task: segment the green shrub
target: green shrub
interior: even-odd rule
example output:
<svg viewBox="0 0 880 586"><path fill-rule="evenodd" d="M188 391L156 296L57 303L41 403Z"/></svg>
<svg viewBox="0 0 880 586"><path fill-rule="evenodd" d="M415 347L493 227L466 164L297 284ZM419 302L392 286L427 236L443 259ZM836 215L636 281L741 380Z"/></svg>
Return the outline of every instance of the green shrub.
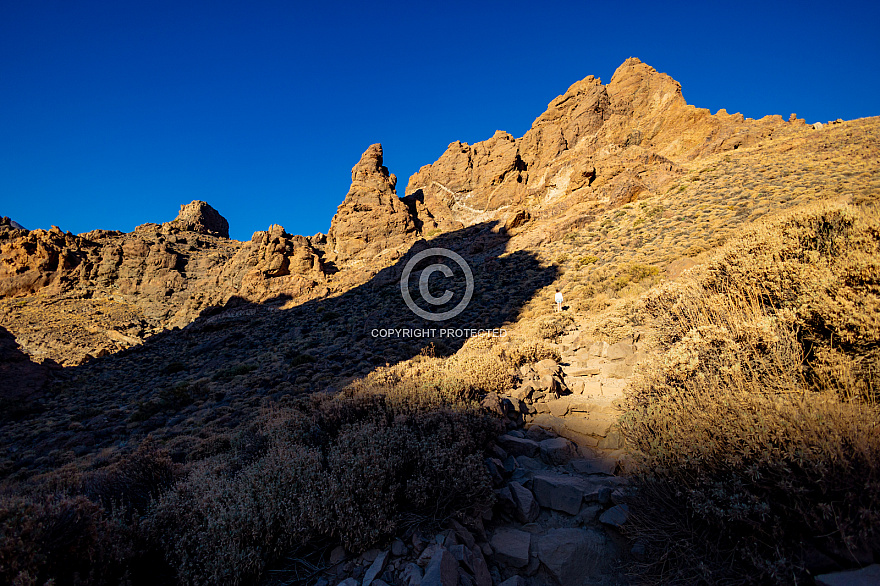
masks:
<svg viewBox="0 0 880 586"><path fill-rule="evenodd" d="M589 265L593 264L599 260L598 257L591 255L583 255L578 260L578 266L580 267Z"/></svg>

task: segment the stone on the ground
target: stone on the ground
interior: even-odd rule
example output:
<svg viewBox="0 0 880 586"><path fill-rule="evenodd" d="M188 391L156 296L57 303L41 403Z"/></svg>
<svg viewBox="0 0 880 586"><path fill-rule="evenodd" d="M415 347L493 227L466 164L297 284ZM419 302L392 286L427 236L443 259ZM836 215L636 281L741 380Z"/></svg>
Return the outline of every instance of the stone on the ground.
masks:
<svg viewBox="0 0 880 586"><path fill-rule="evenodd" d="M339 582L338 586L358 586L358 582L355 578L351 577L349 577L344 580L340 582Z"/></svg>
<svg viewBox="0 0 880 586"><path fill-rule="evenodd" d="M511 566L517 568L528 566L531 535L529 533L508 527L501 527L495 531L490 543L494 551L495 560L499 563Z"/></svg>
<svg viewBox="0 0 880 586"><path fill-rule="evenodd" d="M609 347L608 343L603 341L599 341L591 345L589 351L590 356L602 357L606 357Z"/></svg>
<svg viewBox="0 0 880 586"><path fill-rule="evenodd" d="M476 586L492 586L492 580L488 565L483 555L475 550L474 557L474 565L473 569L474 579Z"/></svg>
<svg viewBox="0 0 880 586"><path fill-rule="evenodd" d="M880 564L873 564L860 569L837 572L819 575L815 577L816 584L823 586L875 586L880 584Z"/></svg>
<svg viewBox="0 0 880 586"><path fill-rule="evenodd" d="M462 543L470 549L474 549L476 545L474 536L471 532L457 521L452 519L450 523L460 543Z"/></svg>
<svg viewBox="0 0 880 586"><path fill-rule="evenodd" d="M520 467L527 470L538 470L544 468L543 463L537 459L526 456L518 456L516 459Z"/></svg>
<svg viewBox="0 0 880 586"><path fill-rule="evenodd" d="M540 441L541 458L550 465L563 465L577 455L576 447L567 439L560 437Z"/></svg>
<svg viewBox="0 0 880 586"><path fill-rule="evenodd" d="M612 507L603 513L600 517L600 522L607 525L618 528L625 524L629 515L629 507L625 504L620 504Z"/></svg>
<svg viewBox="0 0 880 586"><path fill-rule="evenodd" d="M543 427L536 425L532 425L526 432L526 438L540 443L541 441L557 437L556 433Z"/></svg>
<svg viewBox="0 0 880 586"><path fill-rule="evenodd" d="M569 412L570 403L567 397L552 400L547 402L550 414L556 417L563 417Z"/></svg>
<svg viewBox="0 0 880 586"><path fill-rule="evenodd" d="M560 584L574 586L588 583L593 578L592 574L601 569L607 561L606 540L600 533L583 529L563 528L549 531L546 535L536 538L536 548L538 557L550 573Z"/></svg>
<svg viewBox="0 0 880 586"><path fill-rule="evenodd" d="M574 432L584 435L588 435L605 437L616 421L613 415L606 415L592 414L589 418L574 416L569 417L564 420L564 426Z"/></svg>
<svg viewBox="0 0 880 586"><path fill-rule="evenodd" d="M535 366L535 370L537 374L542 375L546 374L553 375L557 374L560 370L559 364L555 361L551 359L545 359L538 362Z"/></svg>
<svg viewBox="0 0 880 586"><path fill-rule="evenodd" d="M556 377L549 374L542 374L538 381L533 384L536 388L549 394L549 395L558 394L561 390L561 385L559 381Z"/></svg>
<svg viewBox="0 0 880 586"><path fill-rule="evenodd" d="M622 379L629 378L633 373L633 366L622 362L612 362L604 365L603 364L602 371L605 376L609 378L615 378Z"/></svg>
<svg viewBox="0 0 880 586"><path fill-rule="evenodd" d="M371 563L375 560L380 553L381 553L379 549L375 548L371 548L363 553L360 558Z"/></svg>
<svg viewBox="0 0 880 586"><path fill-rule="evenodd" d="M330 556L330 563L335 565L343 560L346 556L346 551L342 545L336 547L331 551Z"/></svg>
<svg viewBox="0 0 880 586"><path fill-rule="evenodd" d="M362 586L370 586L377 577L384 571L389 555L389 551L384 551L377 555L365 574L362 582Z"/></svg>
<svg viewBox="0 0 880 586"><path fill-rule="evenodd" d="M530 457L537 457L541 451L538 443L529 439L521 438L508 433L498 437L497 442L501 447L514 456L523 455Z"/></svg>
<svg viewBox="0 0 880 586"><path fill-rule="evenodd" d="M630 356L634 353L634 349L632 345L626 342L620 342L610 345L607 352L607 358L610 360L621 360Z"/></svg>
<svg viewBox="0 0 880 586"><path fill-rule="evenodd" d="M620 433L615 429L611 429L606 434L604 438L599 441L598 447L602 449L615 450L622 447L623 443Z"/></svg>
<svg viewBox="0 0 880 586"><path fill-rule="evenodd" d="M458 565L454 557L447 549L440 547L433 555L430 562L426 568L424 575L421 581L421 586L457 586L459 580L458 571Z"/></svg>
<svg viewBox="0 0 880 586"><path fill-rule="evenodd" d="M405 566L400 575L401 582L406 586L420 586L423 578L423 570L415 563L410 562Z"/></svg>
<svg viewBox="0 0 880 586"><path fill-rule="evenodd" d="M600 474L613 475L618 463L608 458L595 457L585 459L581 458L571 460L569 464L577 473L586 475L593 474Z"/></svg>
<svg viewBox="0 0 880 586"><path fill-rule="evenodd" d="M408 551L406 546L400 539L396 539L392 544L391 551L394 556L399 557L406 555L407 551Z"/></svg>
<svg viewBox="0 0 880 586"><path fill-rule="evenodd" d="M577 514L580 509L584 496L592 487L582 478L548 472L535 473L533 480L533 488L535 496L541 506L573 515Z"/></svg>
<svg viewBox="0 0 880 586"><path fill-rule="evenodd" d="M570 367L564 370L567 377L591 377L597 375L601 373L601 368L597 367L583 367L580 366L576 367Z"/></svg>
<svg viewBox="0 0 880 586"><path fill-rule="evenodd" d="M517 482L511 481L509 484L510 493L515 506L515 515L518 521L522 523L529 523L535 521L540 513L540 507L531 491L526 488Z"/></svg>
<svg viewBox="0 0 880 586"><path fill-rule="evenodd" d="M522 576L515 575L500 583L499 586L526 586L527 584L526 580Z"/></svg>

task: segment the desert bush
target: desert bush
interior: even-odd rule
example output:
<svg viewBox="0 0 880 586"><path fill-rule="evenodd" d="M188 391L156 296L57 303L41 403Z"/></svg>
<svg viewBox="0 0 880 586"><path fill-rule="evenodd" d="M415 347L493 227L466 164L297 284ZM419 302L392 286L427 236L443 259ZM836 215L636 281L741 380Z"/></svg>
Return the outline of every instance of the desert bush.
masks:
<svg viewBox="0 0 880 586"><path fill-rule="evenodd" d="M394 402L360 388L337 396L319 396L302 400L296 405L267 411L256 425L261 448L241 461L235 452L200 462L189 476L161 499L151 521L151 529L185 584L248 583L257 579L268 561L297 546L324 536L340 540L351 550L362 550L403 527L414 517L440 519L465 509L488 505L492 489L483 463L482 446L497 429L492 420L476 411L441 409L422 411L401 408L402 398Z"/></svg>
<svg viewBox="0 0 880 586"><path fill-rule="evenodd" d="M878 320L876 277L869 257L880 236L875 221L859 210L827 207L800 212L745 235L742 241L734 242L687 281L663 284L645 296L634 309L635 319L649 321L657 331L661 351L627 393L628 411L620 425L633 454L633 473L639 487L630 529L651 545L655 556L645 570L672 583L788 583L807 579L809 553L818 550L845 568L880 554L880 440L876 380L865 376L864 357L877 350L877 332L866 325ZM818 283L820 294L808 291Z"/></svg>
<svg viewBox="0 0 880 586"><path fill-rule="evenodd" d="M524 364L537 362L546 359L552 359L558 362L561 358L561 354L559 349L549 344L544 340L526 339L508 351L508 357L512 364L516 366L520 366Z"/></svg>
<svg viewBox="0 0 880 586"><path fill-rule="evenodd" d="M596 256L592 255L586 255L579 257L577 263L579 267L587 266L595 263L600 259Z"/></svg>
<svg viewBox="0 0 880 586"><path fill-rule="evenodd" d="M16 586L79 585L111 582L119 577L121 560L129 554L124 548L128 540L123 537L119 525L105 515L101 507L83 497L68 497L59 495L0 497L0 582Z"/></svg>
<svg viewBox="0 0 880 586"><path fill-rule="evenodd" d="M136 451L106 468L82 475L82 492L95 502L100 503L107 510L121 508L124 514L144 515L152 501L169 488L180 473L179 467L174 465L167 450L159 449L151 438L147 438L138 447Z"/></svg>
<svg viewBox="0 0 880 586"><path fill-rule="evenodd" d="M537 338L554 341L560 336L565 333L566 329L574 323L574 319L569 315L565 313L553 316L545 319L537 324L535 332Z"/></svg>

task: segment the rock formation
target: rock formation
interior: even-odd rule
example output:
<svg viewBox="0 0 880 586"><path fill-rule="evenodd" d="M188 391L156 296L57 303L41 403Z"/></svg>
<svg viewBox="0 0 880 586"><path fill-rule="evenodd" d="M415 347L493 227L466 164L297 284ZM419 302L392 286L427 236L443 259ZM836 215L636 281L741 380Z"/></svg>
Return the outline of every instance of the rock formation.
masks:
<svg viewBox="0 0 880 586"><path fill-rule="evenodd" d="M170 222L170 226L181 230L217 236L224 238L229 238L229 228L228 221L219 214L215 209L205 202L196 200L189 204L183 205L176 219Z"/></svg>
<svg viewBox="0 0 880 586"><path fill-rule="evenodd" d="M14 333L32 356L53 359L64 365L73 364L138 343L146 336L171 327L187 325L208 307L225 305L231 298L260 303L272 298L306 299L327 293L321 286L325 276L320 254L306 237L289 235L279 226L273 226L267 231L255 233L250 242L242 243L228 239L228 222L205 202L195 201L183 207L176 220L162 224L149 223L137 227L133 233L99 230L77 235L57 229L28 231L13 228L9 221L0 225L0 300L31 296L37 293L56 300L68 300L78 308L73 318L68 304L49 304L41 310L41 319L29 319L17 304L0 304L0 315L6 321L25 319L28 327ZM117 315L119 322L114 328L103 322L108 315Z"/></svg>
<svg viewBox="0 0 880 586"><path fill-rule="evenodd" d="M25 229L22 225L12 220L8 216L0 217L0 230L5 229Z"/></svg>
<svg viewBox="0 0 880 586"><path fill-rule="evenodd" d="M553 100L520 139L502 131L474 145L454 141L435 163L423 167L408 180L405 197L398 197L395 176L384 166L382 145L371 145L352 169L352 185L334 216L327 235L293 236L277 225L256 233L248 243L229 240L229 223L209 204L198 200L183 206L174 221L139 225L132 233L102 230L76 235L57 229L27 231L7 218L0 219L0 317L28 354L69 364L125 348L162 329L187 325L206 309L236 300L259 303L275 299L300 303L362 284L405 255L419 241L486 222L511 239L508 250L537 250L589 225L592 238L613 224L617 215L594 224L610 211L639 201L645 208L641 223L662 212L670 193L686 190L683 182L695 163L740 149L738 153L819 134L800 120L769 116L756 121L720 110L717 114L686 104L679 82L632 57L619 67L607 85L590 75ZM667 263L705 250L700 244L658 262ZM645 245L647 236L635 233L625 241L635 247ZM579 259L585 266L599 258L588 254ZM380 279L396 278L392 270ZM836 132L829 124L823 135ZM729 204L723 213L735 213ZM666 248L658 237L654 245Z"/></svg>
<svg viewBox="0 0 880 586"><path fill-rule="evenodd" d="M383 152L381 144L373 144L364 152L359 162L353 167L351 188L334 216L327 236L329 256L334 262L344 265L355 259L369 260L389 249L395 249L411 241L417 230L416 220L412 211L397 195L395 189L397 179L383 164Z"/></svg>
<svg viewBox="0 0 880 586"><path fill-rule="evenodd" d="M411 177L406 189L407 197L422 202L429 216L467 225L492 219L505 221L522 212L523 205L534 216L559 215L579 203L590 202L616 207L641 198L662 193L681 173L679 164L699 156L755 145L762 140L799 130L776 115L757 120L744 120L742 114L728 115L723 109L715 115L685 103L679 82L632 57L619 67L607 86L592 75L572 85L566 93L554 99L519 140L500 130L487 140L471 145L454 141L434 164L424 166Z"/></svg>

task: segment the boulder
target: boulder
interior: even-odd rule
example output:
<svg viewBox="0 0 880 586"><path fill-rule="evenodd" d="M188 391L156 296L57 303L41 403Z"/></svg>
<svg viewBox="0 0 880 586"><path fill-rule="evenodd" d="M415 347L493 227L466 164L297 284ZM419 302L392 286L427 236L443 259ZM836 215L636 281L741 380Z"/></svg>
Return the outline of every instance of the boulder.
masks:
<svg viewBox="0 0 880 586"><path fill-rule="evenodd" d="M544 359L535 364L535 370L538 375L543 375L547 374L551 375L556 375L561 373L561 368L555 360L549 359Z"/></svg>
<svg viewBox="0 0 880 586"><path fill-rule="evenodd" d="M880 584L880 564L873 564L860 569L829 573L816 576L815 579L817 585L826 586L875 586Z"/></svg>
<svg viewBox="0 0 880 586"><path fill-rule="evenodd" d="M540 447L538 443L532 440L523 438L519 438L509 434L505 434L498 437L497 442L501 447L514 456L523 455L534 458L538 456L540 452Z"/></svg>
<svg viewBox="0 0 880 586"><path fill-rule="evenodd" d="M626 362L613 362L603 365L602 370L604 375L609 378L625 379L631 377L633 373L633 366L625 363Z"/></svg>
<svg viewBox="0 0 880 586"><path fill-rule="evenodd" d="M591 489L591 485L579 477L548 472L537 472L533 478L533 488L536 499L541 506L573 515L577 514L581 507L585 494Z"/></svg>
<svg viewBox="0 0 880 586"><path fill-rule="evenodd" d="M388 560L389 555L389 551L383 551L377 555L372 563L367 570L362 581L362 586L371 586L373 582L384 570Z"/></svg>
<svg viewBox="0 0 880 586"><path fill-rule="evenodd" d="M563 465L577 455L576 447L568 439L560 437L547 439L540 442L541 458L550 465Z"/></svg>
<svg viewBox="0 0 880 586"><path fill-rule="evenodd" d="M529 533L508 527L502 527L496 530L490 541L490 544L494 552L495 559L498 563L518 568L522 568L528 565L529 561L529 556L531 536Z"/></svg>
<svg viewBox="0 0 880 586"><path fill-rule="evenodd" d="M591 583L595 573L605 567L609 557L606 538L600 533L583 529L563 528L552 530L536 539L535 548L539 559L553 577L561 584L568 586L574 586Z"/></svg>
<svg viewBox="0 0 880 586"><path fill-rule="evenodd" d="M516 481L511 481L509 484L510 495L515 506L515 515L518 521L522 523L529 523L536 520L540 512L540 507L531 491L526 488Z"/></svg>
<svg viewBox="0 0 880 586"><path fill-rule="evenodd" d="M401 583L407 586L421 586L423 578L423 570L415 563L411 562L405 565L400 574Z"/></svg>
<svg viewBox="0 0 880 586"><path fill-rule="evenodd" d="M625 504L620 504L612 507L602 514L599 519L601 523L617 528L619 528L625 524L628 519L629 513L629 507Z"/></svg>
<svg viewBox="0 0 880 586"><path fill-rule="evenodd" d="M607 351L607 358L610 360L622 360L632 355L635 351L633 346L626 342L617 342L617 343L610 345Z"/></svg>
<svg viewBox="0 0 880 586"><path fill-rule="evenodd" d="M602 341L598 341L593 343L590 347L589 352L590 356L601 357L606 357L608 350L609 346L607 342Z"/></svg>
<svg viewBox="0 0 880 586"><path fill-rule="evenodd" d="M445 548L441 547L434 553L421 581L421 586L457 586L459 582L458 565L452 554Z"/></svg>

